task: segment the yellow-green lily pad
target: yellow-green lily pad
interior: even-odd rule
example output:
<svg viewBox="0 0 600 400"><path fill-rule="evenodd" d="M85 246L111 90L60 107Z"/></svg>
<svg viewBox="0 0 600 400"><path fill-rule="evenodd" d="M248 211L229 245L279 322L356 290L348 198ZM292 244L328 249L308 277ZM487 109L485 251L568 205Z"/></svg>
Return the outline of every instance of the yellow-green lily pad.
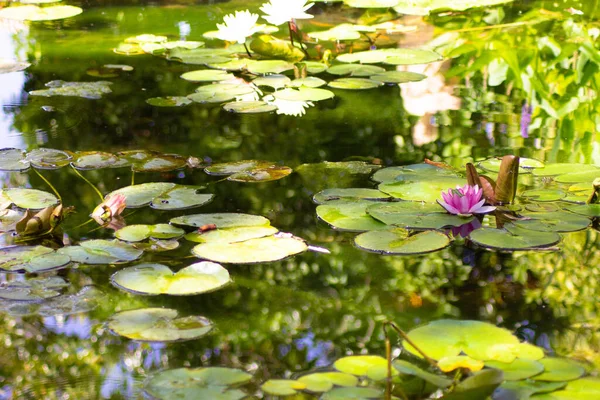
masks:
<svg viewBox="0 0 600 400"><path fill-rule="evenodd" d="M359 232L385 229L386 225L370 216L365 210L375 202L364 200L351 201L345 200L330 201L326 204L320 205L315 209L318 217L336 229L347 231Z"/></svg>
<svg viewBox="0 0 600 400"><path fill-rule="evenodd" d="M185 239L193 242L200 243L220 242L229 243L241 242L244 241L273 235L279 232L277 228L270 226L250 226L248 227L222 228L205 231L207 232L192 232L185 235Z"/></svg>
<svg viewBox="0 0 600 400"><path fill-rule="evenodd" d="M253 215L237 213L215 213L213 214L202 214L188 215L174 218L170 221L173 225L200 228L207 226L215 225L213 229L227 228L244 227L269 226L271 222L265 217Z"/></svg>
<svg viewBox="0 0 600 400"><path fill-rule="evenodd" d="M272 395L279 396L288 396L296 394L300 390L306 389L306 384L303 383L296 380L270 379L261 385L261 389L265 392Z"/></svg>
<svg viewBox="0 0 600 400"><path fill-rule="evenodd" d="M57 205L59 202L58 198L54 195L50 193L35 189L29 189L13 188L11 189L0 189L0 204L13 204L20 208L34 210L40 210L48 207Z"/></svg>
<svg viewBox="0 0 600 400"><path fill-rule="evenodd" d="M0 299L19 301L25 301L29 302L45 300L59 296L64 288L68 287L69 283L61 277L54 276L47 278L35 278L22 281L11 281L0 283Z"/></svg>
<svg viewBox="0 0 600 400"><path fill-rule="evenodd" d="M337 89L352 90L364 90L373 89L378 87L382 85L382 83L377 81L372 80L363 78L339 78L328 83L329 87Z"/></svg>
<svg viewBox="0 0 600 400"><path fill-rule="evenodd" d="M139 242L150 238L155 239L172 239L182 237L185 233L185 231L181 229L168 224L158 224L154 225L130 225L120 229L115 232L115 236L119 239L129 242Z"/></svg>
<svg viewBox="0 0 600 400"><path fill-rule="evenodd" d="M13 272L24 271L32 273L42 272L60 268L68 265L71 261L70 257L59 254L53 249L42 246L12 246L0 249L0 270Z"/></svg>
<svg viewBox="0 0 600 400"><path fill-rule="evenodd" d="M511 381L516 381L526 379L542 373L544 370L544 365L538 361L530 360L515 359L512 363L506 363L495 361L487 361L485 364L486 367L498 369L504 372L504 380Z"/></svg>
<svg viewBox="0 0 600 400"><path fill-rule="evenodd" d="M82 241L79 245L64 247L56 251L59 254L69 256L73 262L84 264L108 264L128 262L136 260L142 255L143 251L137 249L130 244L116 240L92 239L94 240Z"/></svg>
<svg viewBox="0 0 600 400"><path fill-rule="evenodd" d="M83 12L82 8L73 6L63 5L44 7L40 7L33 5L25 5L21 6L17 6L7 7L0 10L0 18L12 19L22 21L44 21L64 19L72 17L80 14Z"/></svg>
<svg viewBox="0 0 600 400"><path fill-rule="evenodd" d="M450 244L450 239L442 233L435 231L429 231L409 236L404 229L391 229L387 230L370 231L360 234L355 239L356 246L362 249L378 253L394 255L403 255L422 254L440 250L446 247Z"/></svg>
<svg viewBox="0 0 600 400"><path fill-rule="evenodd" d="M335 386L352 387L357 386L358 380L356 377L350 374L339 372L318 372L301 376L297 380L306 385L306 390L313 392L326 392L330 390Z"/></svg>

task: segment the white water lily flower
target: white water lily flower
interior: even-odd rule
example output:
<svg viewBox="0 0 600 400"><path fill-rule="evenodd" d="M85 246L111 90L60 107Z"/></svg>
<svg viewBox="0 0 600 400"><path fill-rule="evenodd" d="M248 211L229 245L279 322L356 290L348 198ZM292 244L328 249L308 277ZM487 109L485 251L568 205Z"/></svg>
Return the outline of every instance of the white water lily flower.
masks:
<svg viewBox="0 0 600 400"><path fill-rule="evenodd" d="M259 16L257 14L253 14L248 10L243 11L236 11L235 14L229 14L223 17L224 24L217 24L218 31L215 35L218 39L245 44L246 38L261 30L265 26L256 24Z"/></svg>
<svg viewBox="0 0 600 400"><path fill-rule="evenodd" d="M276 106L277 108L276 113L280 115L282 114L287 115L299 117L306 114L306 109L314 106L313 102L307 101L297 101L278 99L273 96L269 95L264 97L263 100L267 101L268 103Z"/></svg>
<svg viewBox="0 0 600 400"><path fill-rule="evenodd" d="M306 4L308 0L271 0L267 3L264 3L260 9L266 14L263 18L272 24L277 26L295 19L308 19L313 18L313 16L305 12L315 4L311 3Z"/></svg>

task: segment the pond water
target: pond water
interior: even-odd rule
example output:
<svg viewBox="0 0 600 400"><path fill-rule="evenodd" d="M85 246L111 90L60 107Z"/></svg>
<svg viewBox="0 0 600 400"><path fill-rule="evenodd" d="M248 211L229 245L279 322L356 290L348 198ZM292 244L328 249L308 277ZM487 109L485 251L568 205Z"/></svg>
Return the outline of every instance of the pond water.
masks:
<svg viewBox="0 0 600 400"><path fill-rule="evenodd" d="M375 394L308 390L300 384L275 383L276 389L260 386L268 380L293 379L314 369L328 370L342 356L371 354L386 357L384 322L391 321L405 332L438 320L483 321L506 329L544 352L586 365L586 374L595 375L600 364L598 288L600 286L598 184L600 178L599 1L490 1L491 7L469 8L469 1L320 1L308 10L314 19L296 19L309 58L283 41L288 39L288 24L278 26L285 62L266 48L266 33L257 32L248 40L250 60L242 44L228 43L204 33L216 30L225 15L247 9L260 14L261 1L62 1L82 9L77 15L51 21L24 21L6 10L24 6L0 0L0 399L266 398L290 389L296 398L384 398L382 381L369 376L362 384L379 390ZM466 183L465 167L468 162L497 181L501 156L518 155L521 165L515 203L482 217L452 217L435 203L442 191ZM144 391L149 376L174 367L236 367L253 375L238 391L218 394ZM117 219L89 220L104 195L131 185L165 182L180 185L145 186L143 190L126 192L128 208ZM29 230L13 223L23 218L24 208L36 212L56 201L66 207L57 227L34 217ZM115 230L123 226L166 224L149 244L146 232L120 231L123 241L114 242ZM206 259L203 278L190 271L188 281L173 284L166 267L174 272ZM406 202L390 202L389 196L413 201L410 222L385 219L399 216L385 207ZM581 397L539 396L534 398L600 399L598 380L587 378ZM244 213L269 219L185 218L193 214ZM419 389L400 394L403 384L396 382L395 396L420 399L443 391ZM378 188L344 199L348 192L328 192L312 198L326 188ZM534 392L497 390L494 399L527 398ZM14 254L14 246L45 246L34 255ZM499 238L482 237L506 223L514 230ZM407 357L399 338L392 334L392 354ZM576 382L584 373L539 381ZM155 264L151 274L139 277L139 263ZM488 391L447 398L488 399ZM244 227L230 243L217 235L235 234L225 228ZM81 87L54 82L105 82ZM77 245L106 240L92 251ZM147 314L117 314L129 310L152 308ZM199 70L212 71L181 79L183 73ZM264 159L267 163L215 164ZM414 53L381 49L420 49ZM14 191L35 188L46 193Z"/></svg>

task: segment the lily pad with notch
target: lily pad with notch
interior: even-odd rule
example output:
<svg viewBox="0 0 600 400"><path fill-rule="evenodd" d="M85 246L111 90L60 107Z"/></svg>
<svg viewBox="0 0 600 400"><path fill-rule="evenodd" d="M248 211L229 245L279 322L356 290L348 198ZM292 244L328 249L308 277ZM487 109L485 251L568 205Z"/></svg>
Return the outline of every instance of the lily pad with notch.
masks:
<svg viewBox="0 0 600 400"><path fill-rule="evenodd" d="M0 204L7 205L13 204L18 207L24 209L37 210L41 210L45 208L59 204L58 198L53 194L41 190L33 189L11 188L13 189L0 189Z"/></svg>
<svg viewBox="0 0 600 400"><path fill-rule="evenodd" d="M413 72L405 71L388 71L369 76L370 80L383 83L390 84L398 84L410 82L419 82L427 78L427 76L422 74Z"/></svg>
<svg viewBox="0 0 600 400"><path fill-rule="evenodd" d="M577 205L564 205L563 208L573 213L592 218L596 218L600 217L600 204L581 204Z"/></svg>
<svg viewBox="0 0 600 400"><path fill-rule="evenodd" d="M199 207L208 203L213 199L214 195L199 193L204 187L186 186L163 182L156 182L154 183L147 183L125 187L110 193L105 197L121 194L125 196L127 208L138 208L148 205L152 208L160 210L178 210Z"/></svg>
<svg viewBox="0 0 600 400"><path fill-rule="evenodd" d="M598 166L590 164L566 163L554 163L550 164L546 164L543 168L536 168L531 172L535 176L548 177L561 175L565 175L565 171L577 171L577 173L582 173L586 172L593 171L600 173L600 169Z"/></svg>
<svg viewBox="0 0 600 400"><path fill-rule="evenodd" d="M328 73L334 75L348 75L356 77L367 77L378 74L386 72L385 68L380 67L371 65L353 64L339 64L331 67L327 70Z"/></svg>
<svg viewBox="0 0 600 400"><path fill-rule="evenodd" d="M277 90L283 88L287 86L291 83L291 79L285 75L277 74L271 74L273 75L268 75L256 78L251 82L258 86L267 86Z"/></svg>
<svg viewBox="0 0 600 400"><path fill-rule="evenodd" d="M441 192L459 186L463 186L467 183L464 178L449 176L423 177L424 176L408 177L404 176L405 180L393 182L384 182L378 185L378 189L383 192L388 194L393 197L408 201L419 201L431 203L435 203L437 199L441 199Z"/></svg>
<svg viewBox="0 0 600 400"><path fill-rule="evenodd" d="M116 231L115 235L118 239L129 242L137 242L152 238L153 239L174 239L182 237L185 233L185 231L169 224L158 224L154 225L129 225Z"/></svg>
<svg viewBox="0 0 600 400"><path fill-rule="evenodd" d="M44 317L50 317L59 315L63 316L88 312L96 308L105 298L105 294L94 286L85 286L77 294L65 294L55 297L50 298L40 302L4 301L0 301L0 309L10 315L22 317L23 316L38 315Z"/></svg>
<svg viewBox="0 0 600 400"><path fill-rule="evenodd" d="M41 7L34 5L23 5L19 6L6 7L0 10L0 18L11 19L21 21L47 21L64 19L76 16L82 13L83 9L79 7L66 5L61 5L45 7Z"/></svg>
<svg viewBox="0 0 600 400"><path fill-rule="evenodd" d="M294 64L283 60L263 60L259 61L255 61L251 63L248 63L247 68L249 72L258 75L276 74L280 74L283 72L291 70L294 68Z"/></svg>
<svg viewBox="0 0 600 400"><path fill-rule="evenodd" d="M305 78L299 78L292 81L288 84L289 87L298 88L304 86L304 87L317 88L324 86L328 83L322 79L315 77L307 77Z"/></svg>
<svg viewBox="0 0 600 400"><path fill-rule="evenodd" d="M320 205L315 209L318 217L336 229L346 231L360 232L367 231L386 229L387 225L371 217L365 210L375 202L364 200L353 201L344 199L331 201L326 204Z"/></svg>
<svg viewBox="0 0 600 400"><path fill-rule="evenodd" d="M277 228L270 226L243 226L245 227L222 228L210 230L203 232L199 232L197 231L186 234L184 239L198 243L209 243L213 242L232 243L265 237L274 235L278 232Z"/></svg>
<svg viewBox="0 0 600 400"><path fill-rule="evenodd" d="M242 114L250 114L267 113L272 112L277 110L277 106L268 103L264 101L233 101L235 102L230 102L223 105L223 110L230 112Z"/></svg>
<svg viewBox="0 0 600 400"><path fill-rule="evenodd" d="M559 243L561 238L556 232L538 231L534 231L520 227L512 223L504 224L504 229L484 228L478 229L474 231L469 235L469 239L476 244L483 247L496 250L513 251L517 251L534 250L553 246Z"/></svg>
<svg viewBox="0 0 600 400"><path fill-rule="evenodd" d="M425 203L412 201L402 201L384 204L374 204L368 207L366 212L374 218L388 225L392 225L407 229L441 229L447 227L456 227L461 226L472 221L474 217L462 217L444 212L438 204Z"/></svg>
<svg viewBox="0 0 600 400"><path fill-rule="evenodd" d="M531 378L532 380L539 381L561 382L574 380L584 375L586 371L582 365L576 361L564 358L547 357L538 361L543 365L544 370L542 373Z"/></svg>
<svg viewBox="0 0 600 400"><path fill-rule="evenodd" d="M372 176L373 181L383 183L390 183L398 181L416 181L440 177L446 178L449 177L457 177L456 173L452 170L438 167L428 164L422 163L396 167L389 167L381 169Z"/></svg>
<svg viewBox="0 0 600 400"><path fill-rule="evenodd" d="M325 204L331 201L340 200L364 200L383 201L387 201L391 199L390 196L376 189L358 188L333 188L331 189L326 189L314 195L312 200L317 204Z"/></svg>
<svg viewBox="0 0 600 400"><path fill-rule="evenodd" d="M179 169L185 168L187 165L187 159L181 155L173 154L165 154L157 151L141 150L132 150L130 151L124 151L116 153L116 156L127 161L131 165L134 172L168 172Z"/></svg>
<svg viewBox="0 0 600 400"><path fill-rule="evenodd" d="M79 152L75 153L71 165L78 170L93 170L107 168L117 168L130 166L129 161L111 153L96 151L89 152Z"/></svg>
<svg viewBox="0 0 600 400"><path fill-rule="evenodd" d="M351 90L367 90L377 88L383 85L381 82L363 78L340 78L332 81L328 83L328 87L336 89Z"/></svg>
<svg viewBox="0 0 600 400"><path fill-rule="evenodd" d="M214 213L212 214L200 214L188 215L174 218L170 220L171 223L178 226L200 228L207 226L214 226L214 229L244 227L270 226L270 222L267 218L260 216L237 213Z"/></svg>
<svg viewBox="0 0 600 400"><path fill-rule="evenodd" d="M493 398L496 399L521 399L526 400L531 398L535 394L551 393L563 388L566 386L567 382L546 382L526 380L513 381L507 380L497 389ZM543 400L543 397L539 396L533 397L538 400ZM552 396L546 400L556 400L556 397Z"/></svg>
<svg viewBox="0 0 600 400"><path fill-rule="evenodd" d="M306 390L313 392L329 392L334 386L353 387L358 385L358 379L353 375L340 372L317 372L301 376L296 380L306 385Z"/></svg>
<svg viewBox="0 0 600 400"><path fill-rule="evenodd" d="M564 211L559 211L557 212L523 212L522 215L523 219L516 220L512 223L518 227L532 231L547 232L570 232L579 231L587 228L591 222L587 217Z"/></svg>
<svg viewBox="0 0 600 400"><path fill-rule="evenodd" d="M228 271L220 265L212 262L199 262L186 267L175 273L169 268L161 264L141 264L123 269L112 275L111 282L114 286L132 293L144 295L158 295L163 294L179 296L196 295L215 291L225 286L231 282Z"/></svg>
<svg viewBox="0 0 600 400"><path fill-rule="evenodd" d="M58 253L53 249L43 246L12 246L0 249L0 270L12 272L17 272L24 271L30 273L35 273L48 271L61 268L67 266L71 261L70 257Z"/></svg>
<svg viewBox="0 0 600 400"><path fill-rule="evenodd" d="M202 70L190 71L185 73L180 76L184 80L192 82L215 82L227 80L235 78L235 76L223 70L208 69Z"/></svg>
<svg viewBox="0 0 600 400"><path fill-rule="evenodd" d="M566 192L556 189L535 189L533 190L528 190L522 193L521 192L521 197L528 200L532 201L545 202L554 202L562 199L566 196Z"/></svg>
<svg viewBox="0 0 600 400"><path fill-rule="evenodd" d="M208 175L224 176L229 175L228 180L239 182L266 182L281 179L292 173L292 169L285 166L280 166L268 161L254 160L246 160L235 162L214 164L204 169Z"/></svg>
<svg viewBox="0 0 600 400"><path fill-rule="evenodd" d="M497 361L489 361L485 363L486 367L498 369L504 373L504 379L508 381L518 381L530 378L543 372L544 370L544 365L538 361L532 360L515 359L512 363L505 363Z"/></svg>
<svg viewBox="0 0 600 400"><path fill-rule="evenodd" d="M153 374L144 382L144 391L153 398L165 400L175 398L192 399L237 400L246 397L247 394L233 387L249 382L253 376L242 370L238 369L219 367L207 367L205 368L180 368L161 371Z"/></svg>
<svg viewBox="0 0 600 400"><path fill-rule="evenodd" d="M70 285L63 277L54 276L47 278L34 278L22 281L11 281L0 283L0 299L29 302L40 301L60 296L62 290Z"/></svg>
<svg viewBox="0 0 600 400"><path fill-rule="evenodd" d="M117 240L94 239L92 240L84 241L75 246L68 246L57 250L58 254L68 256L74 262L85 264L107 264L122 263L136 260L144 253L130 244Z"/></svg>
<svg viewBox="0 0 600 400"><path fill-rule="evenodd" d="M142 308L144 309L129 310L116 313L108 320L108 328L117 335L123 336L133 340L153 342L176 342L196 339L206 335L213 329L213 323L209 320L201 316L194 316L180 317L177 310L166 308Z"/></svg>
<svg viewBox="0 0 600 400"><path fill-rule="evenodd" d="M297 89L288 88L274 92L273 96L278 99L292 101L320 101L330 99L336 96L334 93L326 89L305 87L304 86Z"/></svg>
<svg viewBox="0 0 600 400"><path fill-rule="evenodd" d="M356 246L364 250L389 255L405 255L424 254L440 250L450 245L450 239L442 233L435 231L427 231L409 236L406 230L399 228L385 230L371 231L360 234L355 239Z"/></svg>
<svg viewBox="0 0 600 400"><path fill-rule="evenodd" d="M196 89L196 93L186 96L192 101L200 103L221 103L233 100L237 97L255 93L256 89L249 84L237 83L216 83L202 86Z"/></svg>
<svg viewBox="0 0 600 400"><path fill-rule="evenodd" d="M583 183L590 182L590 186L594 180L600 178L600 169L592 169L594 170L583 171L570 173L559 175L554 178L556 182L561 183Z"/></svg>
<svg viewBox="0 0 600 400"><path fill-rule="evenodd" d="M521 157L519 161L519 173L524 174L531 173L533 169L542 168L546 165L544 163L538 160L527 158ZM493 157L482 161L478 163L479 167L489 172L499 173L502 161L502 157Z"/></svg>

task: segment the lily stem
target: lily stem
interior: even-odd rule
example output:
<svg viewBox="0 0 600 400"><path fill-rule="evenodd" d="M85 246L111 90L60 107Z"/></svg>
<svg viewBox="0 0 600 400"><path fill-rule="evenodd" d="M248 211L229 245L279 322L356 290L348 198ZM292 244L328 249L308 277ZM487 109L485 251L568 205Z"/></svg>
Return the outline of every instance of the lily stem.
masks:
<svg viewBox="0 0 600 400"><path fill-rule="evenodd" d="M288 25L290 41L292 45L293 46L294 46L294 42L293 35L292 25L291 21L288 21Z"/></svg>
<svg viewBox="0 0 600 400"><path fill-rule="evenodd" d="M49 186L61 203L62 203L62 198L57 190L50 182L50 181L45 178L37 169L33 168L33 171Z"/></svg>
<svg viewBox="0 0 600 400"><path fill-rule="evenodd" d="M83 180L90 186L91 186L96 193L97 193L101 200L102 201L104 201L104 197L97 187L81 174L77 169L72 166L72 170Z"/></svg>
<svg viewBox="0 0 600 400"><path fill-rule="evenodd" d="M428 356L410 339L406 333L402 331L399 327L392 322L387 321L389 322L385 322L385 326L389 326L392 328L409 344L432 366L437 368L437 362L433 359Z"/></svg>
<svg viewBox="0 0 600 400"><path fill-rule="evenodd" d="M388 331L388 326L392 326L393 324L389 322L385 322L383 326L385 337L386 354L387 366L387 374L385 396L385 400L391 400L392 382L392 360L391 343ZM408 400L408 398L401 388L398 388L398 392L403 400Z"/></svg>
<svg viewBox="0 0 600 400"><path fill-rule="evenodd" d="M249 58L253 58L252 55L249 50L246 43L244 43L244 45L246 52L249 57Z"/></svg>

